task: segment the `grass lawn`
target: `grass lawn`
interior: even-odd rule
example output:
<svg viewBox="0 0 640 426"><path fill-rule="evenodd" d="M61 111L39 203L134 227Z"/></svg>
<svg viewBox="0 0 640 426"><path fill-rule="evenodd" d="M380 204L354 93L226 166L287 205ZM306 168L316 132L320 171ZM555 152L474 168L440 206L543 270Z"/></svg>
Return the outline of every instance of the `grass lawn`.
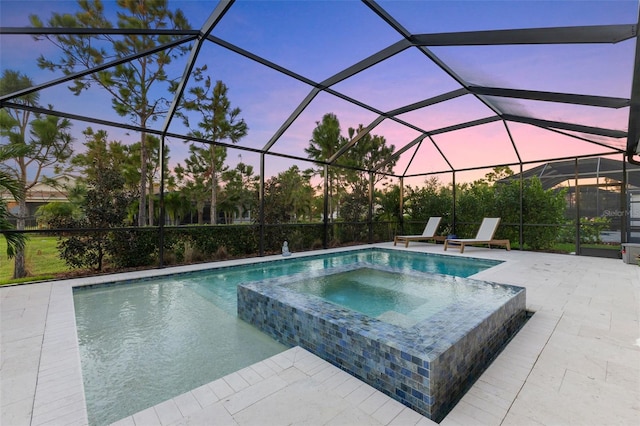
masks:
<svg viewBox="0 0 640 426"><path fill-rule="evenodd" d="M581 243L581 248L606 249L606 250L619 251L621 250L621 246L622 245L618 244L613 245L609 244L585 243ZM576 248L575 244L571 243L557 243L554 245L554 249L565 251L568 253L573 252L577 249Z"/></svg>
<svg viewBox="0 0 640 426"><path fill-rule="evenodd" d="M6 258L6 242L4 236L0 235L0 269L0 285L42 280L54 278L57 273L65 272L69 270L63 260L59 258L56 246L57 240L56 236L44 236L36 234L29 234L29 238L26 246L26 267L29 277L17 280L12 280L14 265L14 260Z"/></svg>

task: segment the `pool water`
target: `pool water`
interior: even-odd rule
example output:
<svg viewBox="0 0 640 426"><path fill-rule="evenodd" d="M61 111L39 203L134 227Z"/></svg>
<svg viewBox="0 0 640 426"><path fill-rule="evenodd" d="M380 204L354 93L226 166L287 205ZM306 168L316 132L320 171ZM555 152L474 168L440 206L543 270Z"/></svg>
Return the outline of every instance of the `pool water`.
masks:
<svg viewBox="0 0 640 426"><path fill-rule="evenodd" d="M288 348L237 318L235 313L198 294L198 287L193 282L178 280L163 280L156 283L131 284L77 292L74 296L80 352L89 423L93 425L106 425L281 352Z"/></svg>
<svg viewBox="0 0 640 426"><path fill-rule="evenodd" d="M507 300L513 294L504 287L472 284L449 279L445 280L442 275L428 275L411 272L399 273L389 268L372 265L361 264L348 270L316 276L306 277L284 284L286 288L294 291L319 297L325 300L383 321L402 327L410 327L457 304L472 302L477 306L487 303L494 303Z"/></svg>
<svg viewBox="0 0 640 426"><path fill-rule="evenodd" d="M423 298L425 292L423 291L417 294L411 290L417 290L420 283L405 275L368 268L361 268L356 270L328 275L309 280L302 280L286 286L293 290L321 297L329 301L363 313L376 318L388 311L393 311L408 314L413 310L426 303L427 299Z"/></svg>
<svg viewBox="0 0 640 426"><path fill-rule="evenodd" d="M377 249L365 249L344 253L285 259L236 267L226 267L149 279L74 288L74 301L84 385L90 424L108 424L219 378L283 351L287 348L237 317L237 288L239 284L302 273L312 273L332 268L359 263L386 265L397 271L430 271L450 275L469 276L501 262ZM357 299L371 291L361 287L359 292L353 293L347 298ZM410 304L417 300L405 300Z"/></svg>

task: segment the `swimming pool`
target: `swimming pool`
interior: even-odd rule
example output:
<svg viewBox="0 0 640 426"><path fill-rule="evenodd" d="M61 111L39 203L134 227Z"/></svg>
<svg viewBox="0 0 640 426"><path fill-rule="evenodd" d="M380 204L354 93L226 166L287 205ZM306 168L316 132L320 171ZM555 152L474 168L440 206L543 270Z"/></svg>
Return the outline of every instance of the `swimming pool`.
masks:
<svg viewBox="0 0 640 426"><path fill-rule="evenodd" d="M173 278L148 282L76 291L74 297L80 353L89 423L93 425L106 425L281 352L288 348L238 318L222 301L212 302L213 298L192 281Z"/></svg>
<svg viewBox="0 0 640 426"><path fill-rule="evenodd" d="M298 274L287 278L283 287L289 290L318 297L324 300L361 313L376 319L402 327L413 326L435 315L445 315L443 312L465 304L486 307L490 310L512 297L516 288L508 286L489 285L485 282L447 278L438 274L427 274L404 271L400 272L389 267L364 263L333 268L319 274Z"/></svg>
<svg viewBox="0 0 640 426"><path fill-rule="evenodd" d="M363 265L364 267L337 273L324 275L311 279L302 279L286 284L286 288L296 291L317 296L334 303L360 312L373 317L379 317L391 311L404 315L415 314L417 309L425 306L432 297L431 290L422 285L423 281L414 280L410 274L399 274L380 270ZM429 298L425 297L425 290L429 293ZM440 299L437 294L434 299Z"/></svg>
<svg viewBox="0 0 640 426"><path fill-rule="evenodd" d="M238 286L238 316L289 346L301 346L436 422L440 422L526 320L526 292L524 288L438 274L399 270L385 266L364 263L341 266L316 273L307 273L244 284ZM367 300L375 305L374 309L343 298L336 276L371 275L367 270L377 270L373 282L380 284L379 276L384 277L383 292L368 290ZM425 291L420 301L407 303L407 298L413 297L395 285L388 286L391 276L416 284L420 282L442 287L441 292L449 297L437 297L435 308L428 303L430 292ZM328 282L330 287L326 293L321 287ZM367 288L367 283L360 283L359 288Z"/></svg>
<svg viewBox="0 0 640 426"><path fill-rule="evenodd" d="M365 262L376 265L389 265L399 271L434 271L450 275L469 276L501 262L495 261L368 248L329 255L313 255L299 258L295 257L241 266L217 268L150 279L130 281L74 288L74 301L87 408L91 424L104 424L117 420L278 353L287 348L236 317L238 284L301 273L318 273L323 270Z"/></svg>

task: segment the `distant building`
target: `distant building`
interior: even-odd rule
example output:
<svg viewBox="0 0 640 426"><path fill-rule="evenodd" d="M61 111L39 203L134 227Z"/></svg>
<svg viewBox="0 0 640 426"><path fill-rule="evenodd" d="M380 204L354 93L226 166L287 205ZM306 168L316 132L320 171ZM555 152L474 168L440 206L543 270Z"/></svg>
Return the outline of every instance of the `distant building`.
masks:
<svg viewBox="0 0 640 426"><path fill-rule="evenodd" d="M544 189L565 189L567 206L565 213L567 219L574 219L578 214L582 219L604 217L610 220L609 231L601 236L604 242L623 242L621 231L625 230L627 242L640 242L640 167L629 163L625 164L622 161L601 157L573 160L560 161L546 163L501 180L501 182L538 177ZM622 172L626 170L626 177Z"/></svg>
<svg viewBox="0 0 640 426"><path fill-rule="evenodd" d="M27 213L26 222L26 227L32 227L36 226L35 213L39 207L47 204L51 202L68 202L68 197L67 188L75 186L75 177L63 175L52 179L56 184L51 185L40 182L27 191L26 198ZM11 198L8 202L9 211L12 215L17 216L19 211L18 203ZM9 220L15 224L16 220L14 216Z"/></svg>

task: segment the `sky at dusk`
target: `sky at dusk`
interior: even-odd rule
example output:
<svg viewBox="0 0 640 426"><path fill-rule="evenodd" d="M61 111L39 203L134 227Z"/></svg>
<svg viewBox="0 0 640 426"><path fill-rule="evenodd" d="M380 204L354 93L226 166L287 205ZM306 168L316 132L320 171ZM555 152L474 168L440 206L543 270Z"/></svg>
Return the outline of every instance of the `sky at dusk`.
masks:
<svg viewBox="0 0 640 426"><path fill-rule="evenodd" d="M212 35L318 83L401 40L402 36L360 1L310 1L237 1L217 25ZM634 38L613 44L464 46L428 46L429 50L463 80L472 85L630 98L635 49ZM591 25L634 24L638 22L638 1L613 0L609 1L393 1L377 2L412 34ZM551 158L603 153L625 147L627 139L575 134L604 145L595 144L530 125L508 122L508 132L501 120L479 126L435 135L405 152L399 159L394 173L411 175L492 165L545 160ZM212 80L222 80L228 87L231 104L240 108L250 132L237 146L262 149L313 87L207 41L200 52L196 66L207 65ZM330 87L383 113L461 88L460 84L415 46ZM371 124L379 114L322 91L273 145L271 151L304 158L313 129L325 113L336 113L345 136L348 128ZM612 109L505 98L487 98L507 114L627 131L628 108ZM491 117L496 114L474 95L467 95L402 114L397 117L429 133L459 123ZM60 50L48 41L35 42L30 36L1 35L0 40L0 66L3 72L9 69L22 71L38 85L62 76L58 73L37 69L36 59L41 54L50 59L60 58ZM40 91L40 104L52 104L55 110L114 121L124 121L112 110L109 94L97 87L76 97L66 87L69 83ZM46 23L52 13L72 13L80 9L74 1L60 0L40 1L0 0L0 26L5 27L29 26L29 15L36 14ZM382 136L399 150L422 133L387 118L371 132ZM183 10L193 29L199 29L214 9L215 1L169 1L170 7ZM265 176L275 175L296 163L302 170L314 164L267 155ZM239 160L254 165L258 172L260 154L235 149L228 152L228 164L233 167ZM172 165L182 160L188 148L184 141L167 139ZM137 134L105 127L111 138L134 144ZM175 59L168 71L174 75L182 75L187 57ZM82 149L82 132L88 124L74 120L78 149ZM169 132L186 133L183 123L177 118L172 121ZM115 21L115 2L103 1L108 14ZM162 118L150 126L160 130L164 122ZM450 180L450 174L438 174L444 182ZM424 177L406 180L417 185ZM460 176L478 177L470 172ZM517 141L513 146L508 133ZM95 130L103 127L90 123Z"/></svg>

